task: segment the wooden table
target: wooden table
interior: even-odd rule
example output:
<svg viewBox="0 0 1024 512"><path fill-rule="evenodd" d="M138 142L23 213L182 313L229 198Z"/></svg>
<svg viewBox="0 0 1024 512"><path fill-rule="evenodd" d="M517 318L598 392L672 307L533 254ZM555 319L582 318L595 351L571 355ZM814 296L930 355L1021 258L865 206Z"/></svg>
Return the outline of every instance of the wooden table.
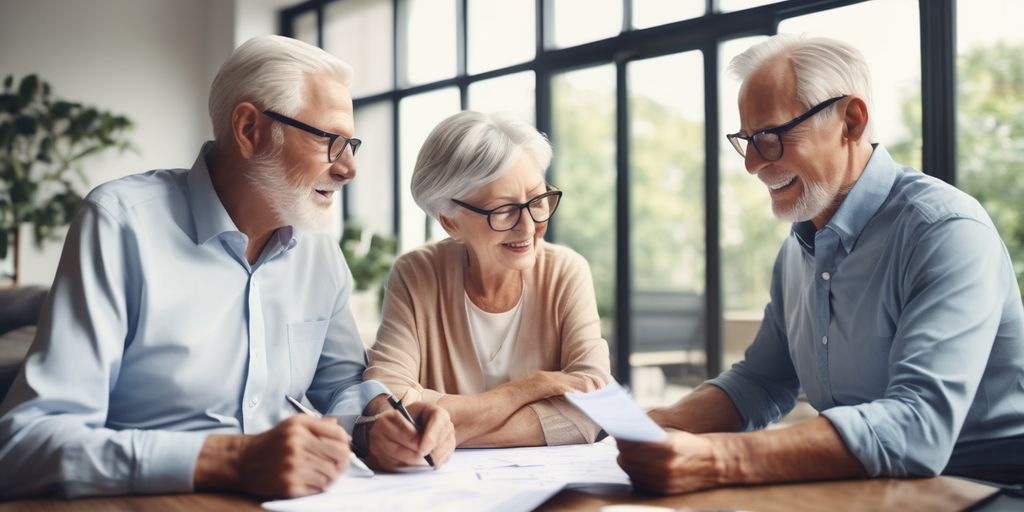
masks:
<svg viewBox="0 0 1024 512"><path fill-rule="evenodd" d="M625 503L641 504L674 508L741 509L763 512L784 511L874 511L895 510L899 512L961 510L995 493L995 488L947 477L901 480L885 479L728 488L668 497L659 497L636 493L626 486L593 486L562 491L537 510L544 511L599 511L602 505ZM199 493L195 494L82 499L76 500L43 499L0 502L0 512L29 511L47 512L210 511L261 511L258 501L235 495Z"/></svg>

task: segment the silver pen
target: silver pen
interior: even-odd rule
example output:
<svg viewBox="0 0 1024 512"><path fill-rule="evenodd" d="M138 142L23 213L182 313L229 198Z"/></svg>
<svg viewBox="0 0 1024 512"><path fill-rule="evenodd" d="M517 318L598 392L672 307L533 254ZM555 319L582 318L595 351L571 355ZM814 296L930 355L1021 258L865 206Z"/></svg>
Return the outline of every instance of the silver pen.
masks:
<svg viewBox="0 0 1024 512"><path fill-rule="evenodd" d="M286 399L297 412L312 416L316 418L322 418L321 414L303 405L301 402L289 395L286 395ZM350 451L350 460L352 465L362 470L368 474L368 476L373 476L374 472L360 459L355 454Z"/></svg>

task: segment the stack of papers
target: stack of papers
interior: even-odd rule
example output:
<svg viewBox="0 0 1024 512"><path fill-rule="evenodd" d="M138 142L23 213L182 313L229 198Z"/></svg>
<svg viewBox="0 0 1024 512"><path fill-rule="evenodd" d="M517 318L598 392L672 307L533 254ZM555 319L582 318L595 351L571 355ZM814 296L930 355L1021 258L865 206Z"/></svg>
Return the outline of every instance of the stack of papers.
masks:
<svg viewBox="0 0 1024 512"><path fill-rule="evenodd" d="M611 438L596 444L522 448L457 450L447 464L435 471L429 469L397 474L378 473L369 477L349 470L323 493L297 499L272 501L262 504L265 509L278 512L312 512L342 510L354 512L392 512L437 510L452 511L491 511L512 512L533 510L563 488L573 484L629 484L629 478L616 463L618 452ZM570 393L565 397L614 438L644 442L656 442L665 439L666 433L653 422L619 384L613 381L607 387L591 393Z"/></svg>

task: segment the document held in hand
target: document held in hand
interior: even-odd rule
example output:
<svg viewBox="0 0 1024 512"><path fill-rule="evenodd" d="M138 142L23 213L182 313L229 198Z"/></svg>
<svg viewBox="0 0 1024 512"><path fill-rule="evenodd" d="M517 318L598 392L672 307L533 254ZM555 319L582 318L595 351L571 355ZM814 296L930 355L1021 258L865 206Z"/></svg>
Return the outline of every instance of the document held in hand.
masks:
<svg viewBox="0 0 1024 512"><path fill-rule="evenodd" d="M666 434L640 407L627 392L613 379L602 389L588 393L573 392L565 394L566 399L584 413L592 420L599 425L611 436L617 439L640 442L657 442L666 439Z"/></svg>

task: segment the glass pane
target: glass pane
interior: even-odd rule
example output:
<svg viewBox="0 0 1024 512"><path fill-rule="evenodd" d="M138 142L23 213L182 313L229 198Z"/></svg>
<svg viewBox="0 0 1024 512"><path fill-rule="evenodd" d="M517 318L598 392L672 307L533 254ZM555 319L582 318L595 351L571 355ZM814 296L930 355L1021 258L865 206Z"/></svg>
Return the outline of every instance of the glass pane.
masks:
<svg viewBox="0 0 1024 512"><path fill-rule="evenodd" d="M477 73L529 61L535 56L536 44L535 0L469 0L467 7L468 25L468 72Z"/></svg>
<svg viewBox="0 0 1024 512"><path fill-rule="evenodd" d="M442 120L460 110L460 100L458 88L447 88L404 98L399 105L400 169L401 233L399 250L403 252L419 247L426 241L426 215L413 200L410 191L410 182L417 155L428 134Z"/></svg>
<svg viewBox="0 0 1024 512"><path fill-rule="evenodd" d="M741 10L765 5L782 1L780 0L719 0L719 10L723 12Z"/></svg>
<svg viewBox="0 0 1024 512"><path fill-rule="evenodd" d="M473 83L468 88L468 101L469 109L484 112L507 111L517 116L524 121L534 125L535 119L535 77L533 71L529 71Z"/></svg>
<svg viewBox="0 0 1024 512"><path fill-rule="evenodd" d="M392 73L393 43L392 30L393 24L392 3L375 0L347 0L329 3L325 6L324 37L324 48L348 63L355 69L355 77L351 92L354 97L365 96L387 90L392 87Z"/></svg>
<svg viewBox="0 0 1024 512"><path fill-rule="evenodd" d="M393 162L392 107L390 101L382 101L358 108L355 113L356 133L364 142L357 156L357 177L349 186L349 220L358 223L371 233L393 234Z"/></svg>
<svg viewBox="0 0 1024 512"><path fill-rule="evenodd" d="M919 13L917 0L876 0L785 20L779 25L779 32L819 34L849 42L864 54L871 71L873 98L872 122L876 141L885 145L898 162L920 169L922 154L920 139L921 127L921 94ZM865 33L885 34L885 37L864 37Z"/></svg>
<svg viewBox="0 0 1024 512"><path fill-rule="evenodd" d="M293 18L293 38L318 47L317 26L317 14L315 10L311 10Z"/></svg>
<svg viewBox="0 0 1024 512"><path fill-rule="evenodd" d="M611 64L555 75L552 79L552 110L554 158L551 174L552 184L565 191L557 213L551 222L555 241L579 252L590 264L594 280L603 336L611 343L613 359L615 354L613 338L615 266L615 185L616 181L615 150L615 68Z"/></svg>
<svg viewBox="0 0 1024 512"><path fill-rule="evenodd" d="M553 41L546 42L546 47L569 47L616 36L622 31L622 0L547 0L548 12L553 19Z"/></svg>
<svg viewBox="0 0 1024 512"><path fill-rule="evenodd" d="M1024 289L1024 218L1021 214L1020 198L1024 196L1024 182L1021 178L1021 163L1024 159L1024 75L1020 64L1024 61L1024 36L1019 21L1024 14L1024 3L1014 0L974 0L957 2L957 71L958 75L957 120L958 153L957 170L957 185L979 200L991 216L1009 250L1020 283Z"/></svg>
<svg viewBox="0 0 1024 512"><path fill-rule="evenodd" d="M632 0L633 10L632 17L633 27L639 29L665 24L701 16L705 14L705 0Z"/></svg>
<svg viewBox="0 0 1024 512"><path fill-rule="evenodd" d="M705 307L704 100L702 55L695 51L633 62L628 65L630 151L631 237L630 245L633 282L632 297L632 340L633 392L645 406L667 405L679 399L689 388L705 380Z"/></svg>
<svg viewBox="0 0 1024 512"><path fill-rule="evenodd" d="M789 225L773 218L769 193L760 181L747 173L743 159L725 139L725 134L737 131L740 125L737 103L740 83L727 72L728 63L737 55L765 38L760 36L727 41L720 46L719 90L721 121L719 138L720 150L720 216L724 318L723 347L724 369L743 358L743 353L753 339L763 317L763 310L769 299L769 287L774 260L782 241L788 233Z"/></svg>
<svg viewBox="0 0 1024 512"><path fill-rule="evenodd" d="M426 83L455 76L456 72L456 21L455 0L403 0L401 4L399 26L400 34L403 38L406 59L404 63L405 71L405 85L412 85Z"/></svg>

